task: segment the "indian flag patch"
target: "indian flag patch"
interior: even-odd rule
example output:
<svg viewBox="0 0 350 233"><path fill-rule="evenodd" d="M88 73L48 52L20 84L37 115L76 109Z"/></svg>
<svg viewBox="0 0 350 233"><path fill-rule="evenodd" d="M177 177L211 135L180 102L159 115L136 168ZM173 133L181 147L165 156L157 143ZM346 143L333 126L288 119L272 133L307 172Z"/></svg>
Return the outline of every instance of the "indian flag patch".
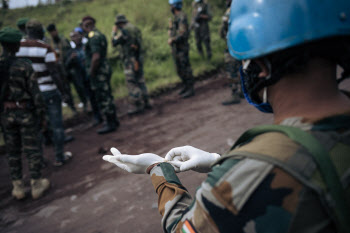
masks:
<svg viewBox="0 0 350 233"><path fill-rule="evenodd" d="M190 221L186 220L183 225L182 230L183 233L197 233L197 232Z"/></svg>

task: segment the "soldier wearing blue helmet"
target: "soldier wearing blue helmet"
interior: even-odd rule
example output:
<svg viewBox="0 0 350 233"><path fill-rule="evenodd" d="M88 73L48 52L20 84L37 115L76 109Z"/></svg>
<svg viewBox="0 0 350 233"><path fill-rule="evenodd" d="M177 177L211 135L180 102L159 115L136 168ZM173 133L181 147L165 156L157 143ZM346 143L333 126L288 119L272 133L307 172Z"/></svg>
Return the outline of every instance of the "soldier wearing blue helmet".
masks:
<svg viewBox="0 0 350 233"><path fill-rule="evenodd" d="M241 76L244 93L249 102L263 112L273 112L275 124L259 126L245 132L228 152L221 156L188 146L173 149L163 158L153 154L145 154L134 156L120 154L116 149L112 149L113 156L106 156L105 159L130 172L137 173L150 173L153 185L159 197L159 210L163 217L162 224L164 232L266 232L272 233L297 232L313 233L324 232L350 232L350 159L350 99L339 90L336 75L336 65L342 66L345 73L349 72L350 1L312 0L236 0L232 2L228 35L228 44L232 57L242 61ZM191 197L174 172L187 170L202 171L210 171L209 175L197 190L195 198Z"/></svg>

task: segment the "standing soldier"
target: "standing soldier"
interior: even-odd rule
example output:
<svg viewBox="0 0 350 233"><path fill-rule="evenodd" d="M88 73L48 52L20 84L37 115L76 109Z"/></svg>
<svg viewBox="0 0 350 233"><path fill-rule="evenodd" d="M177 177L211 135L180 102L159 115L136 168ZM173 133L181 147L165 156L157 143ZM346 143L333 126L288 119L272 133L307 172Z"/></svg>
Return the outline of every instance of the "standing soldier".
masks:
<svg viewBox="0 0 350 233"><path fill-rule="evenodd" d="M240 103L240 97L242 96L241 89L240 81L238 75L239 71L240 63L231 56L229 52L227 45L224 54L224 61L226 65L226 69L230 79L231 79L231 85L230 83L232 93L230 99L221 103L224 105L231 105ZM222 19L222 24L220 30L220 35L222 39L226 41L227 38L228 26L230 14L231 9L230 8L232 0L226 0L227 9Z"/></svg>
<svg viewBox="0 0 350 233"><path fill-rule="evenodd" d="M49 121L50 128L52 131L52 135L49 135L52 139L55 151L55 159L54 166L61 166L73 156L70 152L64 152L64 140L65 138L63 125L62 106L62 99L66 100L67 98L64 87L62 83L56 56L53 49L42 41L44 34L42 23L34 19L32 19L27 22L26 27L28 38L21 41L21 47L16 56L29 59L32 63L32 67L37 76L37 81L46 106L47 114Z"/></svg>
<svg viewBox="0 0 350 233"><path fill-rule="evenodd" d="M86 62L87 74L89 77L91 84L91 89L95 92L100 111L104 114L106 120L105 124L102 128L97 131L99 134L103 134L111 132L116 130L119 125L119 121L117 117L116 112L115 106L113 102L113 97L111 91L110 81L112 72L109 64L107 60L107 41L105 36L98 30L95 27L96 20L90 16L87 16L82 19L82 27L85 32L88 36L88 41L85 47L86 57Z"/></svg>
<svg viewBox="0 0 350 233"><path fill-rule="evenodd" d="M190 63L189 56L189 45L188 41L189 37L189 27L186 14L182 10L182 0L168 0L171 7L171 11L174 17L169 20L169 26L168 33L169 37L168 42L172 49L172 54L175 62L176 68L178 74L182 80L184 88L178 93L184 98L192 97L195 94L194 89L194 80Z"/></svg>
<svg viewBox="0 0 350 233"><path fill-rule="evenodd" d="M210 43L210 35L209 24L208 24L212 17L211 12L209 6L205 1L201 0L195 0L192 4L192 16L191 29L193 29L195 33L195 36L197 49L199 53L203 58L204 56L202 46L202 42L203 42L206 48L208 61L209 60L210 60L212 56L211 48Z"/></svg>
<svg viewBox="0 0 350 233"><path fill-rule="evenodd" d="M66 66L69 70L70 74L76 81L77 85L75 85L77 89L78 94L84 104L84 109L87 107L87 103L88 102L84 103L84 97L89 99L95 120L93 126L95 126L102 123L102 117L99 110L97 100L96 102L95 93L91 89L90 81L86 75L85 62L85 53L83 41L83 32L81 28L75 28L73 32L70 33L72 49L71 54L66 62ZM77 86L78 88L80 81L82 86L79 92Z"/></svg>
<svg viewBox="0 0 350 233"><path fill-rule="evenodd" d="M131 105L129 107L128 114L131 115L143 112L144 108L151 108L149 101L148 93L143 74L142 47L142 38L141 31L136 27L128 21L124 15L117 15L115 25L113 32L113 36L112 41L113 46L121 45L122 49L122 55L124 68L124 72L129 92L129 100Z"/></svg>
<svg viewBox="0 0 350 233"><path fill-rule="evenodd" d="M51 46L55 51L57 58L58 56L58 61L60 69L60 72L63 79L68 99L67 103L75 115L77 112L74 103L72 94L71 93L70 83L69 83L67 71L65 66L65 62L67 61L71 48L69 40L62 35L59 35L59 34L56 28L55 24L49 24L47 27L47 31L48 31L51 37Z"/></svg>
<svg viewBox="0 0 350 233"><path fill-rule="evenodd" d="M20 47L20 41L23 36L20 31L6 27L0 31L0 39L3 49L3 53L0 59L0 72L1 76L0 85L0 102L1 122L4 132L8 163L10 168L10 174L13 186L12 195L17 199L23 199L25 195L24 183L22 179L22 170L21 149L26 156L28 160L31 179L31 194L34 199L40 198L49 187L50 183L48 179L42 178L41 171L41 161L43 160L40 145L40 140L38 137L39 132L38 123L41 127L45 127L46 122L45 117L45 106L30 61L25 59L17 58L15 56Z"/></svg>

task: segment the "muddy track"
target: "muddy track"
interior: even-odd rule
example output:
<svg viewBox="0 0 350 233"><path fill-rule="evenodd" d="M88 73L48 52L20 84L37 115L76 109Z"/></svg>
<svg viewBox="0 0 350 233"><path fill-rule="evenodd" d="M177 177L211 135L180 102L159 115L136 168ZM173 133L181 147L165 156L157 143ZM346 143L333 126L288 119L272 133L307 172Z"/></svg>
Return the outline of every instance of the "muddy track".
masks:
<svg viewBox="0 0 350 233"><path fill-rule="evenodd" d="M222 153L230 147L242 132L255 125L268 123L272 123L272 115L260 113L250 106L243 100L240 104L226 107L219 104L230 96L230 91L227 85L228 81L223 72L217 72L209 78L196 83L196 96L185 100L178 97L176 87L158 95L153 100L154 108L141 115L130 117L125 116L121 118L121 126L116 132L106 135L96 135L97 128L85 127L85 123L73 126L72 133L76 140L66 145L66 150L73 151L74 157L71 162L60 168L55 168L51 165L54 157L52 148L48 147L44 150L45 157L50 162L43 175L52 181L52 187L42 199L34 201L29 197L19 202L11 199L11 186L7 166L4 156L0 157L0 193L0 232L22 233L59 232L93 233L162 232L160 225L161 217L157 210L157 196L147 175L139 175L129 174L108 163L102 161L101 157L113 146L117 147L122 153L135 154L146 152L152 152L164 156L168 150L174 147L188 144L212 152ZM179 178L192 194L206 175L192 172L180 173ZM117 101L119 114L123 114L126 110L126 100ZM29 180L26 159L24 159L24 173L27 186ZM346 82L343 86L350 91L350 82Z"/></svg>

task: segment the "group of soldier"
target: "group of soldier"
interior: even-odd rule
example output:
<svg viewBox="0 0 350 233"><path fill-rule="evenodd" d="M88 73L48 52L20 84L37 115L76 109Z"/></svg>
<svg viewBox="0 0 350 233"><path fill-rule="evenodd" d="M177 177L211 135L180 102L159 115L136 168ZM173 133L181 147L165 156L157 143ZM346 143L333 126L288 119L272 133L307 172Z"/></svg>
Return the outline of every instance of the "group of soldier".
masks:
<svg viewBox="0 0 350 233"><path fill-rule="evenodd" d="M80 100L79 106L87 111L90 104L94 118L93 127L103 123L102 128L98 129L97 134L103 134L115 131L120 124L116 112L116 107L113 99L110 82L112 71L107 58L107 37L96 28L96 19L87 15L70 33L70 41L58 32L55 24L50 24L45 28L43 24L36 19L22 18L17 21L19 31L7 27L1 30L0 42L3 46L0 71L3 75L1 86L1 124L6 146L13 188L12 195L18 199L24 198L24 184L22 179L21 148L27 156L32 180L32 194L34 199L40 197L49 186L49 181L41 177L41 169L47 165L43 157L42 144L53 144L55 155L54 166L62 166L72 158L72 153L64 150L64 143L75 139L65 134L63 123L62 106L69 106L73 113L77 114L71 90L71 83L75 88ZM169 2L173 16L169 23L168 33L169 37L168 42L171 48L177 72L184 84L179 94L183 99L194 95L194 80L189 59L189 42L190 30L194 31L198 52L203 56L202 42L205 46L208 61L212 56L210 41L209 22L212 16L208 4L202 0L194 0L192 21L189 26L186 15L182 10L182 0L170 0ZM144 110L152 108L144 78L143 65L143 52L141 31L127 20L126 16L118 13L112 32L112 47L120 46L126 84L129 92L129 100L128 115L141 114Z"/></svg>

